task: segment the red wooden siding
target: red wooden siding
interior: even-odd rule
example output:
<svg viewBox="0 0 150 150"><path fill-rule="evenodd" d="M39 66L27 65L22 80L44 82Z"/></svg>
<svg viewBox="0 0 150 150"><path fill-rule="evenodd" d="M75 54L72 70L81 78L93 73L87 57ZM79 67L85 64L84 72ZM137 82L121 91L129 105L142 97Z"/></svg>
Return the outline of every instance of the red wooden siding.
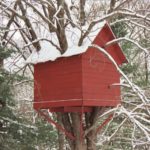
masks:
<svg viewBox="0 0 150 150"><path fill-rule="evenodd" d="M67 58L61 58L53 62L50 61L48 62L35 65L34 70L34 80L35 80L34 84L35 88L34 90L35 95L34 96L35 102L39 102L34 105L36 107L40 107L47 108L51 106L53 106L57 107L62 106L65 104L67 106L77 105L81 106L82 94L82 71L81 56L80 55Z"/></svg>
<svg viewBox="0 0 150 150"><path fill-rule="evenodd" d="M87 106L116 106L120 101L120 86L113 86L112 84L120 82L120 76L113 64L108 60L108 58L101 53L96 49L90 48L87 52L81 55L78 55L66 58L61 58L54 62L49 61L49 62L39 64L35 65L34 75L35 81L35 93L34 97L35 101L34 106L35 109L44 108L51 108L51 111L56 111L61 109L61 111L68 111L74 106L81 106L74 109L80 111L82 105ZM53 108L57 106L59 108Z"/></svg>
<svg viewBox="0 0 150 150"><path fill-rule="evenodd" d="M82 70L82 80L84 105L89 106L116 106L120 101L120 87L116 86L111 85L115 83L120 83L120 75L117 71L113 64L101 53L96 49L92 48L91 48L83 55Z"/></svg>

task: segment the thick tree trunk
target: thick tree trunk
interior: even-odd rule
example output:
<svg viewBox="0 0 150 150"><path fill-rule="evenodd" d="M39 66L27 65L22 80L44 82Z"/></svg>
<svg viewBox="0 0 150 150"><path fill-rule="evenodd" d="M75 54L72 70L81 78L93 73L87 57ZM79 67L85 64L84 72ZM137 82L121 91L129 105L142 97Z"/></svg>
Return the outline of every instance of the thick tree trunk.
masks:
<svg viewBox="0 0 150 150"><path fill-rule="evenodd" d="M84 129L83 133L86 129L87 130L92 127L95 123L98 115L102 111L100 108L96 108L90 113L84 113L83 115L83 119L82 121L81 119L81 113L66 113L62 114L63 121L63 125L66 130L72 134L75 138L74 140L66 137L66 139L68 142L70 146L71 150L96 150L96 138L97 140L96 130L94 129L90 130L90 131L83 139L82 133L82 129L83 131ZM83 129L82 128L82 126L83 124ZM82 123L81 125L81 120L82 122Z"/></svg>
<svg viewBox="0 0 150 150"><path fill-rule="evenodd" d="M57 15L57 19L58 17L57 22L57 32L56 32L58 39L61 50L62 55L67 49L68 47L67 39L65 33L64 17L64 4L65 4L64 0L57 0L58 9L59 11Z"/></svg>
<svg viewBox="0 0 150 150"><path fill-rule="evenodd" d="M81 26L85 25L86 17L85 18L85 13L84 9L86 0L80 0L80 22Z"/></svg>
<svg viewBox="0 0 150 150"><path fill-rule="evenodd" d="M62 116L62 121L64 128L69 132L73 134L71 135L74 135L73 132L72 124L70 118L70 114L68 113L63 113ZM74 150L75 146L74 140L71 139L66 136L66 140L67 140L69 145L71 149L72 150Z"/></svg>
<svg viewBox="0 0 150 150"><path fill-rule="evenodd" d="M94 108L93 112L89 113L86 113L85 117L86 121L86 128L88 129L94 125L97 119L98 115L100 111L100 109L101 108L97 107L95 108ZM97 137L95 129L93 129L87 134L86 138L87 142L87 150L96 150L96 141Z"/></svg>
<svg viewBox="0 0 150 150"><path fill-rule="evenodd" d="M74 142L75 143L75 147L74 150L86 150L86 147L83 139L81 133L82 135L81 131L82 129L81 130L81 125L80 121L81 123L81 118L79 113L71 113L72 122L73 130L74 134L76 138Z"/></svg>
<svg viewBox="0 0 150 150"><path fill-rule="evenodd" d="M93 128L93 130L89 132L89 135L88 133L86 140L87 138L87 150L96 150L96 138L97 138L95 130Z"/></svg>
<svg viewBox="0 0 150 150"><path fill-rule="evenodd" d="M65 139L64 134L60 131L58 129L58 138L59 150L64 150L64 145ZM62 117L61 113L58 112L57 115L57 121L61 126L62 124Z"/></svg>
<svg viewBox="0 0 150 150"><path fill-rule="evenodd" d="M54 5L52 1L49 1L50 5L48 5L48 17L52 23L54 23L53 19L54 15L56 12L55 6ZM53 25L49 24L49 28L50 32L54 32L55 31L52 26Z"/></svg>
<svg viewBox="0 0 150 150"><path fill-rule="evenodd" d="M96 143L97 137L96 130L95 128L91 129L89 133L86 135L85 139L82 139L81 137L80 126L81 128L80 119L80 115L77 113L72 113L72 118L71 116L73 127L74 135L76 136L75 143L75 149L71 149L74 150L96 150ZM93 126L95 125L96 121L98 116L104 112L107 109L103 107L99 108L101 107L96 107L92 110L94 111L89 113L84 113L84 120L83 118L84 126L84 131L88 130L89 129Z"/></svg>
<svg viewBox="0 0 150 150"><path fill-rule="evenodd" d="M109 13L113 12L116 2L116 0L111 0L110 3L110 8L108 12Z"/></svg>

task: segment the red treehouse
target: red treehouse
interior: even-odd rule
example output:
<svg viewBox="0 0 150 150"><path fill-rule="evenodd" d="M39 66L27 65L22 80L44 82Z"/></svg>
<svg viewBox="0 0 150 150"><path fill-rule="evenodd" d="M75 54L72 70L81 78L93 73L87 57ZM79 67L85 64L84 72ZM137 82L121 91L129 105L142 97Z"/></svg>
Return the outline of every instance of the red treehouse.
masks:
<svg viewBox="0 0 150 150"><path fill-rule="evenodd" d="M112 63L108 58L108 57L98 50L98 49L90 47L86 43L86 49L82 52L73 54L69 58L64 55L58 58L54 61L50 60L49 61L36 63L34 66L34 103L33 105L35 110L47 109L51 112L91 112L94 107L113 107L117 106L120 102L121 91L119 86L114 86L115 83L120 83L120 74ZM123 65L121 64L128 62L124 55L118 43L115 43L105 47L106 43L115 39L115 37L109 25L106 22L89 44L95 44L105 49L112 57L118 65ZM75 50L75 46L71 48ZM51 51L51 49L48 50Z"/></svg>

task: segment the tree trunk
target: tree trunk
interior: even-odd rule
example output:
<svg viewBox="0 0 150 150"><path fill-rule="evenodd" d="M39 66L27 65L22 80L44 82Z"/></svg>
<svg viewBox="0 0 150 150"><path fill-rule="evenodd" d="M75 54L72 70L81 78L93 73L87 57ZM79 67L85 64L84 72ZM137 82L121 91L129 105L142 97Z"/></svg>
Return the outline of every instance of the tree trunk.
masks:
<svg viewBox="0 0 150 150"><path fill-rule="evenodd" d="M87 138L87 150L96 150L96 138L97 138L95 130L93 128L93 130L89 132L89 135L88 133L86 140Z"/></svg>
<svg viewBox="0 0 150 150"><path fill-rule="evenodd" d="M57 0L58 9L59 11L57 15L57 19L58 17L57 22L57 32L56 32L59 43L61 50L62 55L67 49L68 47L67 39L65 34L65 30L64 27L65 29L64 20L64 3L65 5L64 0Z"/></svg>
<svg viewBox="0 0 150 150"><path fill-rule="evenodd" d="M65 140L64 135L61 131L58 130L58 138L59 150L64 150L64 144ZM58 112L57 115L57 121L61 126L62 124L62 117L61 113Z"/></svg>
<svg viewBox="0 0 150 150"><path fill-rule="evenodd" d="M80 130L81 128L81 118L79 113L72 113L71 116L73 127L73 131L76 138L74 142L75 146L75 148L71 150L96 150L96 143L97 137L96 130L95 128L91 129L87 135L86 134L85 139L81 138L82 137L81 134ZM83 116L84 118L82 123L84 123L84 127L83 128L84 132L94 126L96 122L98 116L103 113L106 109L107 108L101 107L95 107L92 112L88 113L84 113Z"/></svg>
<svg viewBox="0 0 150 150"><path fill-rule="evenodd" d="M83 115L83 119L81 119L81 113L66 113L62 114L63 121L63 125L66 130L72 134L75 138L74 140L67 137L66 138L66 139L68 142L71 150L96 150L96 141L97 137L96 133L96 129L89 130L91 131L83 138L82 131L83 129L83 132L87 130L92 127L95 123L99 113L103 112L104 110L97 107L98 108L93 109L93 112L89 113L84 113ZM82 120L82 125L81 123Z"/></svg>
<svg viewBox="0 0 150 150"><path fill-rule="evenodd" d="M85 142L84 141L81 134L82 134L81 131L81 125L80 121L81 123L81 118L79 113L71 113L72 123L74 135L76 138L74 142L75 143L75 147L74 150L86 150Z"/></svg>
<svg viewBox="0 0 150 150"><path fill-rule="evenodd" d="M85 25L86 18L85 15L84 6L85 8L85 0L80 0L80 22L81 26Z"/></svg>

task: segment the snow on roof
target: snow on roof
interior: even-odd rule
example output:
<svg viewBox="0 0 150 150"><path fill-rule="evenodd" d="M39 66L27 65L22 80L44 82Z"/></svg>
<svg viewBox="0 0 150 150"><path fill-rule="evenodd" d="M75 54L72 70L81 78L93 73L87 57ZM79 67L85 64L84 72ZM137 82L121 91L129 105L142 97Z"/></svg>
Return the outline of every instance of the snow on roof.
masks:
<svg viewBox="0 0 150 150"><path fill-rule="evenodd" d="M66 28L66 35L68 43L68 48L66 52L62 55L61 54L57 49L57 48L50 43L51 42L45 41L40 41L41 46L41 50L39 52L35 51L30 55L26 61L26 63L36 64L39 63L50 61L54 61L58 58L63 57L67 57L79 54L84 53L90 45L94 40L97 35L105 24L106 23L104 20L103 22L96 24L93 28L89 34L84 40L82 45L80 46L78 46L78 42L81 34L81 30L77 29L79 28L74 28L70 26ZM55 34L53 32L52 34L52 38L49 40L51 40L57 45L58 45L58 41L55 39L57 39ZM82 26L82 31L86 31L88 27L89 26L84 26L83 28Z"/></svg>

